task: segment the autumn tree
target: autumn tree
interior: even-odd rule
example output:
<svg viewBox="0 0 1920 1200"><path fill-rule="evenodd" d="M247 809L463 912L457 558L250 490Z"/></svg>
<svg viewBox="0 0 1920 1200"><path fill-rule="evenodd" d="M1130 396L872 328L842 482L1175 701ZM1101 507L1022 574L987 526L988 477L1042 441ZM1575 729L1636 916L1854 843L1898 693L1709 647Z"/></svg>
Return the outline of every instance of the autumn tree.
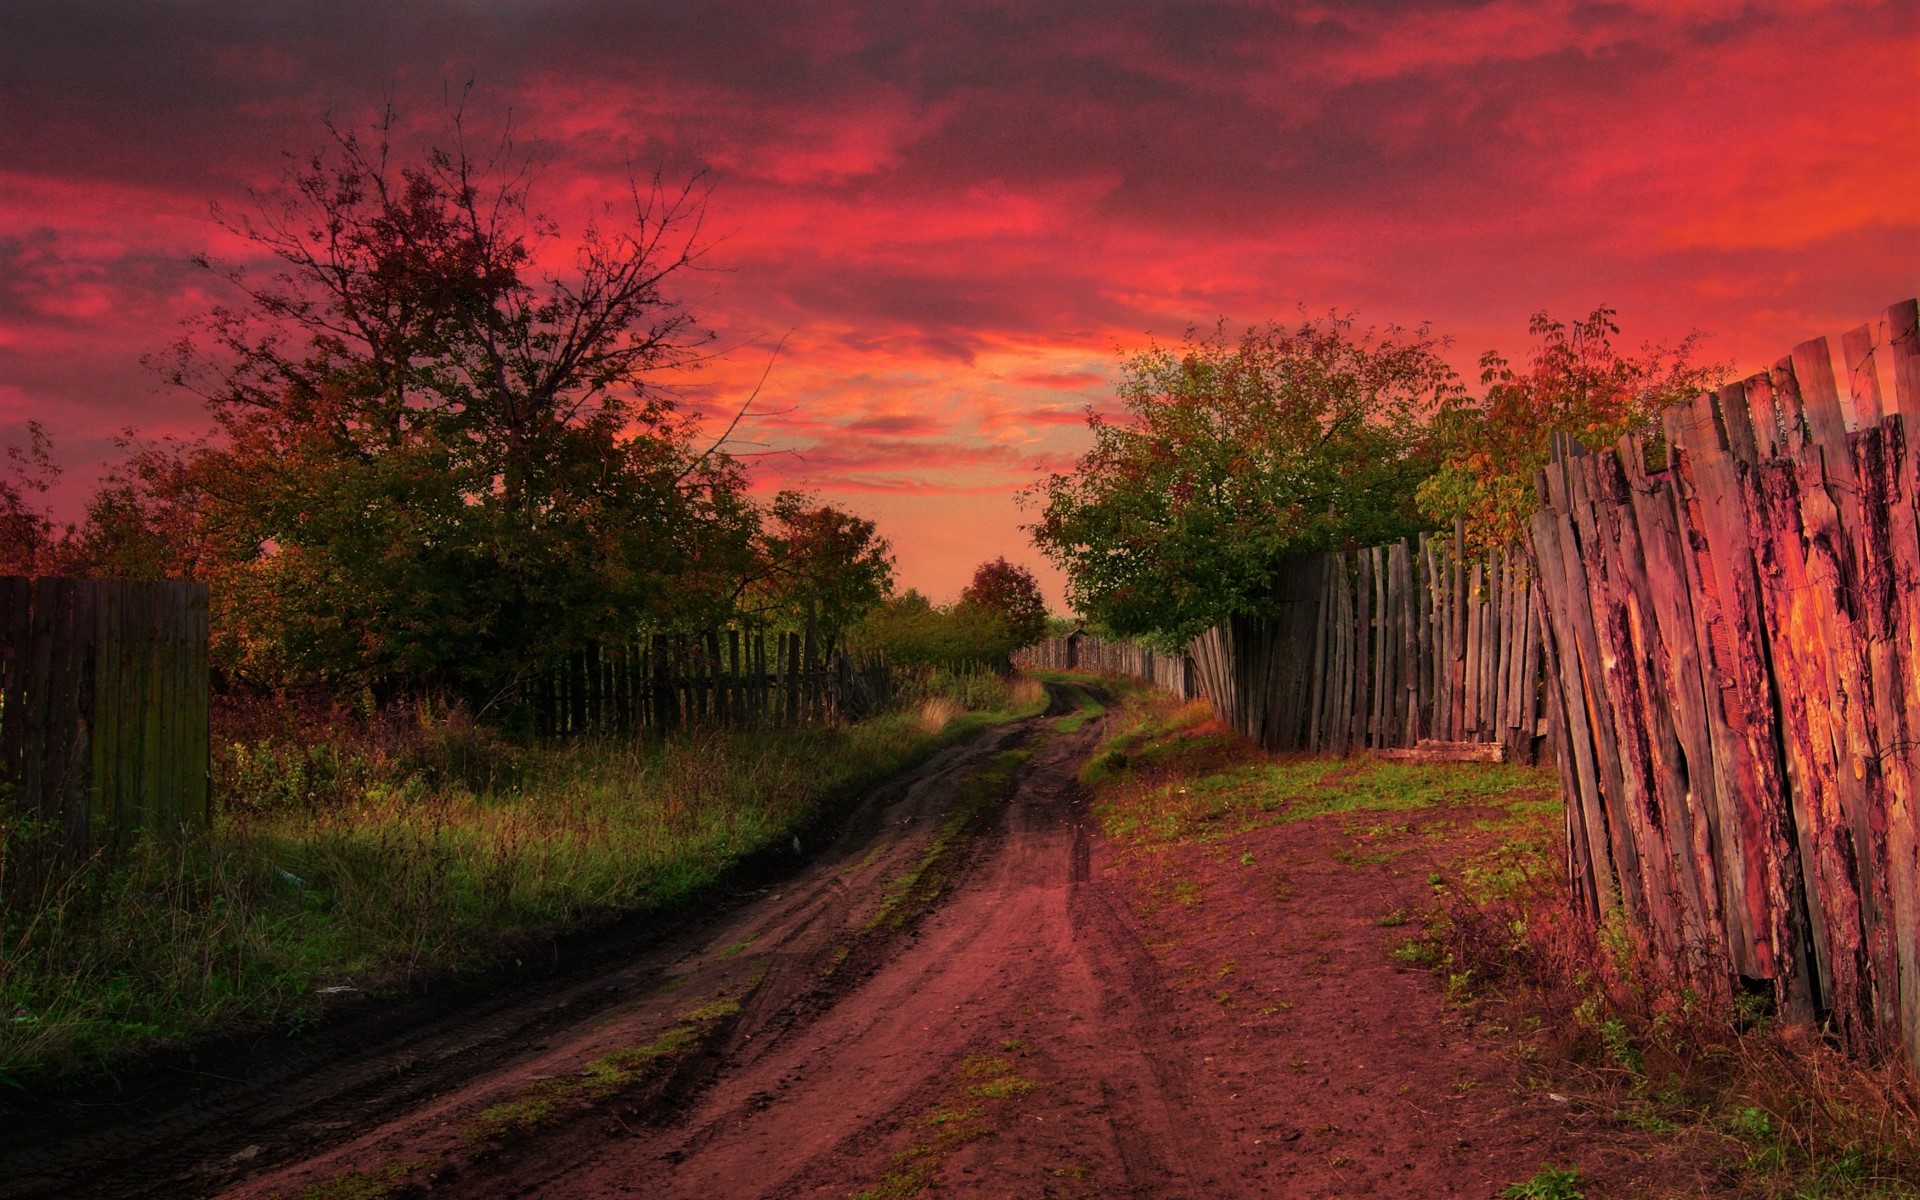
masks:
<svg viewBox="0 0 1920 1200"><path fill-rule="evenodd" d="M456 113L447 147L406 155L390 110L367 136L330 124L323 150L293 161L283 182L243 213L217 212L220 222L272 264L271 271L206 263L235 289L236 303L214 309L169 363L170 378L203 394L221 435L195 456L206 504L224 529L221 559L202 568L231 602L222 646L236 669L269 678L486 690L581 639L626 634L642 623L704 621L727 607L743 574L757 520L738 465L716 446L700 444L697 427L659 384L664 372L690 363L706 336L669 288L697 260L700 201L693 189L632 185L569 240L531 205L532 163L505 140L476 154Z"/></svg>
<svg viewBox="0 0 1920 1200"><path fill-rule="evenodd" d="M1432 467L1424 448L1426 415L1458 394L1457 378L1441 357L1442 343L1425 330L1361 331L1350 319L1331 317L1252 329L1233 339L1221 327L1171 348L1154 344L1125 360L1117 391L1126 413L1117 420L1089 414L1094 443L1070 472L1056 473L1022 495L1039 516L1028 528L1037 546L1066 573L1075 611L1117 634L1182 642L1227 617L1262 615L1275 601L1274 583L1288 556L1347 544L1374 545L1423 527L1413 492Z"/></svg>
<svg viewBox="0 0 1920 1200"><path fill-rule="evenodd" d="M1538 312L1528 326L1535 344L1523 371L1493 351L1481 356L1482 394L1453 393L1435 416L1432 433L1439 461L1434 474L1419 485L1420 510L1436 525L1464 521L1469 543L1477 548L1524 543L1531 514L1537 509L1534 475L1548 460L1552 434L1567 433L1596 450L1628 433L1655 434L1662 410L1719 384L1725 368L1694 363L1700 335L1692 332L1675 347L1643 346L1639 354L1624 353L1612 343L1620 331L1613 310L1602 306L1571 326Z"/></svg>
<svg viewBox="0 0 1920 1200"><path fill-rule="evenodd" d="M1016 649L1033 643L1047 635L1048 613L1044 598L1032 573L1023 567L1008 563L1003 556L977 566L969 585L961 592L961 602L978 606L999 616L1005 624Z"/></svg>

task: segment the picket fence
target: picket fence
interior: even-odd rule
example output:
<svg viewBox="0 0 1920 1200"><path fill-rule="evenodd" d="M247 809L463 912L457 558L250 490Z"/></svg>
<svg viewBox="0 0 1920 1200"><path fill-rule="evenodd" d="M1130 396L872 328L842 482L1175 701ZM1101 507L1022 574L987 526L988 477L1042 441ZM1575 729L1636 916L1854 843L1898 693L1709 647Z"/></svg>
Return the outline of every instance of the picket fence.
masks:
<svg viewBox="0 0 1920 1200"><path fill-rule="evenodd" d="M1686 983L1724 996L1735 987L1767 991L1785 1015L1824 1020L1856 1052L1899 1049L1920 1068L1920 861L1914 816L1920 793L1920 462L1906 430L1920 427L1920 306L1909 300L1840 340L1848 387L1842 390L1826 338L1804 342L1770 369L1667 413L1662 448L1632 437L1597 455L1562 440L1538 483L1542 507L1530 528L1548 627L1546 658L1568 820L1569 856L1575 891L1595 918L1619 906ZM1884 371L1896 404L1885 406Z"/></svg>

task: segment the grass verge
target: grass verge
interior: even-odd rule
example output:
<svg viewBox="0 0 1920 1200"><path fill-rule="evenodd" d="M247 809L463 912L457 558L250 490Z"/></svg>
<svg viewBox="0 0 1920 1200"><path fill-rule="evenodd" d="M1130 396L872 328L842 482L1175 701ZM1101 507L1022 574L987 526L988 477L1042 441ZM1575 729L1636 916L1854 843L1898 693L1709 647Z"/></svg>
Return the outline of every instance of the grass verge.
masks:
<svg viewBox="0 0 1920 1200"><path fill-rule="evenodd" d="M51 878L33 879L18 866L35 858L31 827L0 815L0 1086L94 1069L134 1050L244 1023L297 1025L316 1016L330 994L403 988L423 978L486 966L525 941L623 913L669 909L693 896L746 856L789 840L829 804L860 792L984 726L1041 713L1047 700L1037 682L969 679L950 691L923 688L909 707L849 727L769 731L693 731L672 738L526 746L421 714L407 736L233 739L215 747L217 816L207 836L191 841L145 840Z"/></svg>

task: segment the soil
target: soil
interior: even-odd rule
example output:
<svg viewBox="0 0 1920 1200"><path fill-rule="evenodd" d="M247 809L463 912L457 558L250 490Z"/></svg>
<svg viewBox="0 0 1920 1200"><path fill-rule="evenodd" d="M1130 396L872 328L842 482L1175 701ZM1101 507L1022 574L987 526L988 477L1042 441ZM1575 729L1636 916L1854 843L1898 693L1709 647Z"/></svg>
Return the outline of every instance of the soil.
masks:
<svg viewBox="0 0 1920 1200"><path fill-rule="evenodd" d="M959 1196L1324 1197L1490 1197L1549 1163L1580 1166L1588 1196L1644 1194L1683 1182L1646 1136L1528 1085L1506 1038L1449 1005L1439 980L1388 955L1404 932L1377 921L1425 901L1426 869L1409 857L1356 856L1340 815L1255 830L1232 840L1119 856L1091 825L1075 778L1103 723L1065 732L1046 717L996 729L946 751L854 809L829 843L670 929L620 930L575 948L549 973L334 1022L314 1035L227 1048L192 1088L159 1078L105 1097L70 1096L14 1116L0 1143L0 1196L595 1197L909 1197L928 1187ZM1027 750L1007 797L965 825L949 815L980 796L965 783L1010 750Z"/></svg>

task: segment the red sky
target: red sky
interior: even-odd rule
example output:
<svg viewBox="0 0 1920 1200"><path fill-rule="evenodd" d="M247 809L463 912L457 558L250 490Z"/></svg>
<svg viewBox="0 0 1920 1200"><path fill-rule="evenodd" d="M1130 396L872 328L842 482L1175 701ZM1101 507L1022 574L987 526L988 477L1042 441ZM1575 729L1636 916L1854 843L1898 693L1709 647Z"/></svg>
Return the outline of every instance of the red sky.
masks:
<svg viewBox="0 0 1920 1200"><path fill-rule="evenodd" d="M1084 445L1081 411L1108 398L1119 352L1223 316L1235 325L1339 307L1370 323L1430 323L1453 337L1463 371L1488 347L1523 355L1529 313L1576 317L1602 302L1618 308L1629 343L1708 332L1707 355L1751 368L1809 336L1855 325L1920 289L1920 4L1492 0L1482 3L772 3L455 0L314 4L9 1L0 13L0 440L41 419L71 470L62 503L76 505L119 427L186 433L207 425L193 398L166 390L138 362L225 294L187 259L198 250L236 256L206 213L276 179L284 151L316 148L324 115L363 125L389 96L409 121L436 128L445 90L474 79L473 111L513 119L544 160L535 202L564 221L622 186L629 171L706 172L713 247L687 298L733 353L688 383L697 397L742 397L785 336L748 438L783 452L759 469L878 518L896 545L903 583L951 599L976 563L997 554L1043 568L1020 532L1012 492Z"/></svg>

